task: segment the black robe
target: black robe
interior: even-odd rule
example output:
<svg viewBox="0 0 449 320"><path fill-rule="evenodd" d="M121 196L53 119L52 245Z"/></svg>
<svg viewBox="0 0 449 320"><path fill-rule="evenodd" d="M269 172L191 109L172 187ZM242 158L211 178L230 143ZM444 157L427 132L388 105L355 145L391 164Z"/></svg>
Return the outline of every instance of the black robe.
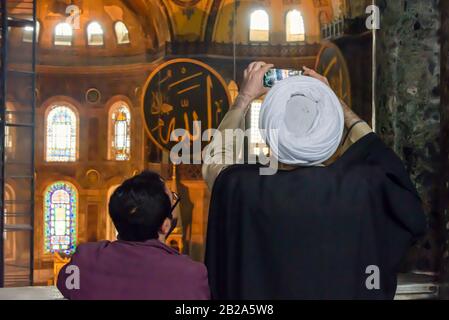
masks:
<svg viewBox="0 0 449 320"><path fill-rule="evenodd" d="M260 176L258 165L236 165L224 170L216 180L213 191L210 210L207 241L206 261L213 298L222 300L309 299L394 299L397 283L396 278L400 262L413 242L426 231L426 221L421 201L399 158L374 133L366 136L353 145L342 157L329 167L300 168L293 171L281 171L273 176ZM375 284L375 278L368 278L375 273L369 266L378 266L380 273L380 289L368 290L366 283Z"/></svg>

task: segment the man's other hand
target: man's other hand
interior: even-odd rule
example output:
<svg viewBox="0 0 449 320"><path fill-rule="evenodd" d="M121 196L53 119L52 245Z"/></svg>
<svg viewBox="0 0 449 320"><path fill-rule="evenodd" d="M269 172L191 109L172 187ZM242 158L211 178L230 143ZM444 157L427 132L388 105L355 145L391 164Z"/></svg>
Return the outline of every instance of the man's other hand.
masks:
<svg viewBox="0 0 449 320"><path fill-rule="evenodd" d="M321 75L314 70L304 66L303 69L304 70L303 75L312 77L324 83L328 86L330 87L330 85L328 79L324 76Z"/></svg>
<svg viewBox="0 0 449 320"><path fill-rule="evenodd" d="M252 101L266 94L270 90L263 86L263 80L265 73L275 66L272 64L267 64L264 62L252 62L244 72L244 80L241 88L240 95L251 102Z"/></svg>

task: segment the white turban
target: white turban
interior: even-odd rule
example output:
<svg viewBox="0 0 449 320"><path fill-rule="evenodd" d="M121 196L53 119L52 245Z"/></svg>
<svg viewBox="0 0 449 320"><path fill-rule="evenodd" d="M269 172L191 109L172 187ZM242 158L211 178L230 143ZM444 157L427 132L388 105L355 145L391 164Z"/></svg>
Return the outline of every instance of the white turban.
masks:
<svg viewBox="0 0 449 320"><path fill-rule="evenodd" d="M260 127L262 136L276 158L282 163L290 165L311 166L322 164L333 156L337 150L341 142L344 130L344 118L343 109L337 96L327 85L316 79L306 76L299 76L289 78L278 83L269 92L261 108L260 121Z"/></svg>

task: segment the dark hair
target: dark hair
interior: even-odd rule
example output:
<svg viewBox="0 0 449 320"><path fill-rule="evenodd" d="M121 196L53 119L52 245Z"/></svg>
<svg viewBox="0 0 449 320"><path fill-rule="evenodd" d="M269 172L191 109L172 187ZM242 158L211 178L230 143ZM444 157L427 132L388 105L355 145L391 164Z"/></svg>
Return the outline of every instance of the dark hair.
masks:
<svg viewBox="0 0 449 320"><path fill-rule="evenodd" d="M165 184L161 177L156 173L150 171L146 171L124 182L112 195L109 202L109 214L118 232L119 240L141 242L158 238L160 229L165 219L171 217L171 206L170 199L166 192Z"/></svg>

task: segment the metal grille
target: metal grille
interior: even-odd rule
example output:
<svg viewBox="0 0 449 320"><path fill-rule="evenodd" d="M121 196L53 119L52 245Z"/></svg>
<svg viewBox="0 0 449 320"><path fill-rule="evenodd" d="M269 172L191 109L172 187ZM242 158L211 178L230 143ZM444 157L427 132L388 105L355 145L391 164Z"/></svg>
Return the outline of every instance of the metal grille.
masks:
<svg viewBox="0 0 449 320"><path fill-rule="evenodd" d="M34 160L35 96L36 16L35 0L0 0L0 26L1 30L0 49L1 78L0 91L0 234L0 287L15 287L33 285L33 251L34 201ZM32 42L12 43L10 35L21 33L26 29L32 28Z"/></svg>

